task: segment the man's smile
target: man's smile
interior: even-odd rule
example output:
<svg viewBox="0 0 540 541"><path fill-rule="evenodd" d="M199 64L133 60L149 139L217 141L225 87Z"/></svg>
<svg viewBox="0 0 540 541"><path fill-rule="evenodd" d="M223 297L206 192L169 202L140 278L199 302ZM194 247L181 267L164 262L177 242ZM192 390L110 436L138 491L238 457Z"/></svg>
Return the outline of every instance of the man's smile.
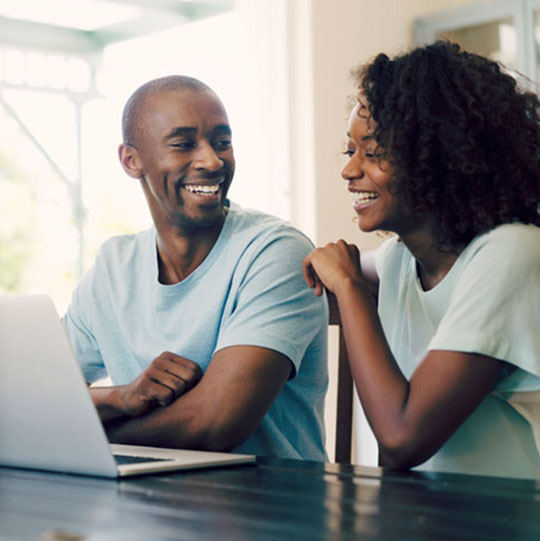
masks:
<svg viewBox="0 0 540 541"><path fill-rule="evenodd" d="M225 180L222 176L217 182L215 181L211 184L198 184L194 183L184 184L183 183L182 188L192 193L205 196L210 196L217 195L222 185Z"/></svg>

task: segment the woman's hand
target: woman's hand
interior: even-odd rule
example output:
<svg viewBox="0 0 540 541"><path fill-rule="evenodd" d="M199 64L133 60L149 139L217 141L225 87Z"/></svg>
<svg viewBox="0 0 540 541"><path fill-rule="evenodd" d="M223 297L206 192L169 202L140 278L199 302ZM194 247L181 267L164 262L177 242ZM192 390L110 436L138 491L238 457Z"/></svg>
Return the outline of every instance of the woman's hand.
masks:
<svg viewBox="0 0 540 541"><path fill-rule="evenodd" d="M316 249L303 259L303 269L304 277L309 287L314 288L317 296L321 295L323 291L323 286L338 296L339 287L347 283L364 284L364 280L362 273L358 248L353 244L349 244L342 239L335 243L329 243L325 247Z"/></svg>

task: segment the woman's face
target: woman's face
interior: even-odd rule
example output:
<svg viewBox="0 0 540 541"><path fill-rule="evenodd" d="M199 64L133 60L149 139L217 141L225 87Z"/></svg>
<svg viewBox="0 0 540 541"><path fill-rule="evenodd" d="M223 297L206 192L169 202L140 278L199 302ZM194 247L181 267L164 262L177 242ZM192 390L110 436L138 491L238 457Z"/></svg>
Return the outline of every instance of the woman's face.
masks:
<svg viewBox="0 0 540 541"><path fill-rule="evenodd" d="M353 207L358 217L358 223L361 230L367 232L377 230L393 231L400 234L412 224L410 213L399 203L398 198L393 192L394 179L392 169L388 161L384 158L383 151L378 145L373 136L375 124L365 103L360 100L352 110L349 121L347 147L345 153L348 157L348 161L342 170L341 175L348 183L348 190L353 198Z"/></svg>

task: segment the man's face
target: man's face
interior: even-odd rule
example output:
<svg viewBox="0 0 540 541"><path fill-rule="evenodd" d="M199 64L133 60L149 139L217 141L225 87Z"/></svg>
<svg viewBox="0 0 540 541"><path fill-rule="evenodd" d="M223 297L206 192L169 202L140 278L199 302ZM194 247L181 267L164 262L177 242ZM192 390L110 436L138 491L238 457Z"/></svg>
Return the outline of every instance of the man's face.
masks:
<svg viewBox="0 0 540 541"><path fill-rule="evenodd" d="M235 164L231 140L231 131L223 105L212 91L172 90L148 96L144 103L144 111L136 144L141 166L141 180L155 222L176 227L184 234L221 224L225 214L225 199L233 177Z"/></svg>

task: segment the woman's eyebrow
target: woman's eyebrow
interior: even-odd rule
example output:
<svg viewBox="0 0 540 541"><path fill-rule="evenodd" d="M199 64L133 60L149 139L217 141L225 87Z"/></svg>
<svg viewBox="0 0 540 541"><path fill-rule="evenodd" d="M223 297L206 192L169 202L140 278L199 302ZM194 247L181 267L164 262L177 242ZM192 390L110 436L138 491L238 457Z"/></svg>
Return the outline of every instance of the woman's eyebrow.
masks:
<svg viewBox="0 0 540 541"><path fill-rule="evenodd" d="M372 134L368 134L362 137L361 136L361 141L372 140L374 139L374 135ZM346 134L349 139L351 139L350 131L349 133L347 130Z"/></svg>

